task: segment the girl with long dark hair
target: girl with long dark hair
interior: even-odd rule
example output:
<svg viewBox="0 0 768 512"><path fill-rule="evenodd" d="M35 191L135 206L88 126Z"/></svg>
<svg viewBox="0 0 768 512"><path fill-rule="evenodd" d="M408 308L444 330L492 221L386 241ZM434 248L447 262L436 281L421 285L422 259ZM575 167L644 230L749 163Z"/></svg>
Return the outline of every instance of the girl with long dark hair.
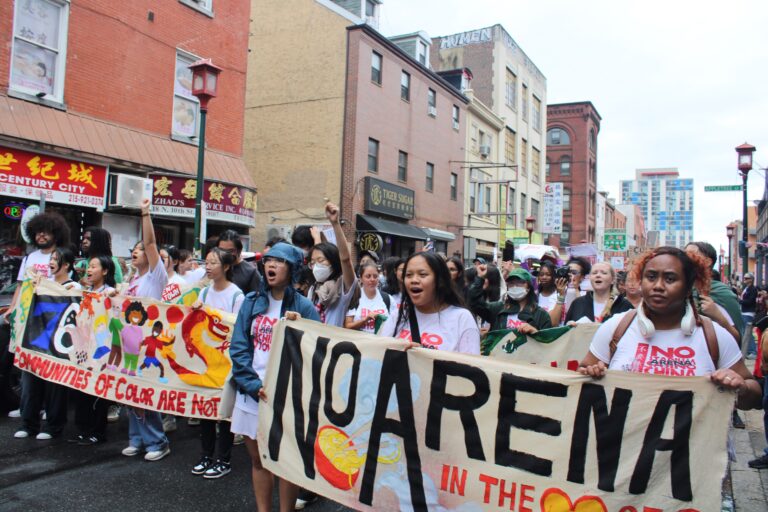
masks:
<svg viewBox="0 0 768 512"><path fill-rule="evenodd" d="M555 265L551 262L544 259L541 264L537 278L538 284L538 305L549 313L551 322L553 326L559 325L563 316L563 312L568 281L568 278L555 278Z"/></svg>
<svg viewBox="0 0 768 512"><path fill-rule="evenodd" d="M463 301L452 282L446 263L439 255L429 252L422 252L411 255L405 262L403 287L404 292L402 305L398 314L390 316L381 328L378 334L409 340L428 348L473 354L479 354L480 346L480 333L472 314L463 307Z"/></svg>

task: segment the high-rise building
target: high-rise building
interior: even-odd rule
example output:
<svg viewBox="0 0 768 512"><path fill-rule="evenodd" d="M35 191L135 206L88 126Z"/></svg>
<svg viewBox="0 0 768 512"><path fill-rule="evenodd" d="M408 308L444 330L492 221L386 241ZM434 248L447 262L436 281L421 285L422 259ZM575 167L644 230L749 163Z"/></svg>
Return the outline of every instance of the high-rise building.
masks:
<svg viewBox="0 0 768 512"><path fill-rule="evenodd" d="M526 219L530 215L537 220L535 231L540 232L544 182L543 165L546 157L545 130L547 122L546 77L503 27L498 24L490 27L434 38L432 46L432 66L441 73L466 68L470 69L473 76L471 87L475 98L504 120L503 149L493 163L488 158L477 160L477 166L466 165L463 172L476 168L478 180L486 175L489 181L497 181L492 187L504 206L498 209L510 214L498 217L500 239L518 239L527 242ZM474 127L468 126L470 137L479 139L479 123L476 132Z"/></svg>
<svg viewBox="0 0 768 512"><path fill-rule="evenodd" d="M601 116L590 101L547 105L547 137L546 182L551 183L563 183L563 217L562 234L548 236L548 243L562 248L585 241L589 243L599 242L596 230L598 226L603 229L604 220L596 218L604 212L604 201L596 194L597 186L597 158L598 136L600 130Z"/></svg>
<svg viewBox="0 0 768 512"><path fill-rule="evenodd" d="M693 214L694 202L693 179L680 177L677 168L657 168L653 169L636 169L636 180L621 180L621 202L625 204L634 204L639 205L647 231L658 231L658 246L670 245L682 248L693 240Z"/></svg>

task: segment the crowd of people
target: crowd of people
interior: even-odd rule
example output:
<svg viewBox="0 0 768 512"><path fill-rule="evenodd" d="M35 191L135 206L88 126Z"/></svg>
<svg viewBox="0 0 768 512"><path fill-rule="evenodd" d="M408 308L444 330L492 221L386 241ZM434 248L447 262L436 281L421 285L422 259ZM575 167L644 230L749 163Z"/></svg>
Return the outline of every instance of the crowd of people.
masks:
<svg viewBox="0 0 768 512"><path fill-rule="evenodd" d="M392 257L379 261L378 255L365 251L354 264L340 220L338 206L326 204L326 216L333 229L333 242L326 240L317 228L298 227L290 240L271 239L257 263L243 260L243 244L237 232L228 230L206 241L203 265L196 262L189 251L157 244L147 200L142 205L142 239L135 244L128 263L112 255L109 231L94 226L85 229L78 251L70 245L68 226L57 213L41 213L25 226L35 248L23 261L17 278L52 279L66 288L81 288L90 292L161 300L168 285L199 285L201 290L192 308L209 307L237 314L229 351L232 363L232 378L237 390L231 421L200 420L201 454L190 472L214 480L230 473L231 452L239 437L249 452L254 496L259 510L271 509L274 478L262 465L257 438L259 400L266 398L265 382L274 324L282 317L306 319L403 340L414 346L478 355L484 333L512 328L526 335L553 327L593 323L600 324L578 371L599 380L607 370L673 374L638 357L640 344L669 348L689 347L696 375L708 375L714 384L738 392L737 406L744 409L768 406L768 396L755 378L768 369L768 351L760 351L755 373L747 369L740 344L751 341L752 325L759 327L766 317L766 290L756 290L746 274L743 290L732 291L726 284L713 280L714 248L703 241L691 244L683 250L666 246L648 251L625 272L618 272L609 264L575 257L564 263L547 257L530 265L505 258L497 265L478 257L467 267L460 256L447 257L437 252L415 252L406 258ZM127 416L130 437L122 454L131 457L144 453L144 459L155 462L171 454L168 432L175 428L175 417L129 406L117 413L107 401L45 381L22 371L20 411L10 412L22 421L14 437L46 440L62 435L67 420L68 400L74 401L77 435L69 441L85 446L105 442L108 420ZM109 354L105 369L141 376L141 372L156 365L164 377L157 344L143 342L140 327L135 336L121 326L106 326L98 348ZM279 481L280 510L300 509L317 497L286 481ZM140 310L125 313L126 322L136 326L147 322ZM768 469L768 451L749 465ZM11 306L19 301L19 285Z"/></svg>

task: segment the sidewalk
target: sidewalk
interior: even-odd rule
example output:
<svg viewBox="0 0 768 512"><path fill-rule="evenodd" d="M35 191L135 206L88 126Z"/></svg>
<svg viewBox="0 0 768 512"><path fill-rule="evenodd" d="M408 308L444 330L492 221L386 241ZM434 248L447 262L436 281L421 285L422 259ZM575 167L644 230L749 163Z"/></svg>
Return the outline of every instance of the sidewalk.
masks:
<svg viewBox="0 0 768 512"><path fill-rule="evenodd" d="M746 425L746 429L731 429L736 455L736 460L731 466L731 475L735 512L768 512L768 470L756 470L748 467L747 462L763 454L766 443L764 431L762 410L738 411Z"/></svg>

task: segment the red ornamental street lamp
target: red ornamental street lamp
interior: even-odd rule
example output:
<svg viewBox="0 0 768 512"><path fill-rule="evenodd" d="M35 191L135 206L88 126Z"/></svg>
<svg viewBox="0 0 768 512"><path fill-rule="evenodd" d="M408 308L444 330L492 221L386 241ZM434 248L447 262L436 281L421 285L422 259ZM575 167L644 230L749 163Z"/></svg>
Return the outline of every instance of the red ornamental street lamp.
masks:
<svg viewBox="0 0 768 512"><path fill-rule="evenodd" d="M529 238L529 244L533 243L532 242L532 234L535 229L536 219L536 218L532 216L529 216L525 218L526 230L527 230L529 235L528 240Z"/></svg>
<svg viewBox="0 0 768 512"><path fill-rule="evenodd" d="M742 189L743 195L743 222L742 239L744 248L744 252L742 262L742 275L747 273L748 269L748 254L746 245L748 241L748 216L747 193L747 179L749 171L752 169L753 165L752 155L756 148L746 142L736 147L735 149L738 155L738 169L742 177L743 183Z"/></svg>
<svg viewBox="0 0 768 512"><path fill-rule="evenodd" d="M731 283L731 277L733 273L732 266L732 240L735 234L736 226L732 223L726 226L727 237L729 241L728 248L728 282Z"/></svg>
<svg viewBox="0 0 768 512"><path fill-rule="evenodd" d="M209 99L217 96L218 76L222 69L212 63L210 59L202 59L188 66L192 73L192 94L197 97L200 103L201 118L200 125L195 206L194 241L194 250L199 258L201 249L201 235L202 203L204 180L204 155L206 119Z"/></svg>

